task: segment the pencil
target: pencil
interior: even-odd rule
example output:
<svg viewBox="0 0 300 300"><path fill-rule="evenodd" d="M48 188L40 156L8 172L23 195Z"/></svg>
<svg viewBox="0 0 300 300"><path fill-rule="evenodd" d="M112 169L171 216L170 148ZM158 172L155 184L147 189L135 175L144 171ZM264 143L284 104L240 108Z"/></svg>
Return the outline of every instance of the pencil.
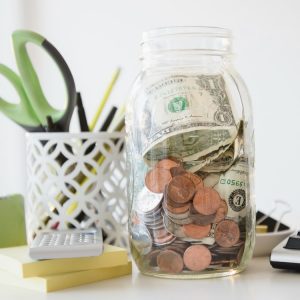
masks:
<svg viewBox="0 0 300 300"><path fill-rule="evenodd" d="M92 131L94 130L100 115L103 110L108 99L115 84L119 76L121 70L119 69L121 68L117 68L117 69L114 73L110 82L106 90L98 108L95 114L89 127L91 132Z"/></svg>

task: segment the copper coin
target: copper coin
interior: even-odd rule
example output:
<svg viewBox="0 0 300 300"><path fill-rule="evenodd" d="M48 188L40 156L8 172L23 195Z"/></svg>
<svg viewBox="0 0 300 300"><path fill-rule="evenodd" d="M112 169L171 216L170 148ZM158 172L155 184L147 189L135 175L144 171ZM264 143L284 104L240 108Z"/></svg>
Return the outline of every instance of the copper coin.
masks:
<svg viewBox="0 0 300 300"><path fill-rule="evenodd" d="M185 203L191 200L194 195L195 191L195 186L193 182L188 178L184 176L180 175L180 176L173 177L167 187L167 197L170 197L171 200L177 203Z"/></svg>
<svg viewBox="0 0 300 300"><path fill-rule="evenodd" d="M161 271L169 273L180 273L183 269L183 260L181 256L179 254L172 250L165 250L160 252L160 253L157 257L157 264Z"/></svg>
<svg viewBox="0 0 300 300"><path fill-rule="evenodd" d="M201 271L205 269L210 265L211 261L212 258L211 253L204 245L194 245L189 247L185 250L183 258L185 266L190 270L193 271Z"/></svg>
<svg viewBox="0 0 300 300"><path fill-rule="evenodd" d="M166 202L165 206L168 211L174 214L179 214L184 213L188 211L190 207L190 203L188 203L180 207L174 207L170 205L167 203Z"/></svg>
<svg viewBox="0 0 300 300"><path fill-rule="evenodd" d="M193 204L195 209L200 213L204 215L210 215L216 213L217 209L219 208L221 199L217 191L211 188L205 188L207 187L204 188L197 191L193 200Z"/></svg>
<svg viewBox="0 0 300 300"><path fill-rule="evenodd" d="M183 231L187 237L193 238L196 239L200 239L208 236L211 229L211 225L202 226L193 224L187 224L183 225Z"/></svg>
<svg viewBox="0 0 300 300"><path fill-rule="evenodd" d="M168 209L164 208L165 214L169 217L173 218L177 220L181 220L186 219L189 217L189 210L187 210L184 212L175 214L169 211Z"/></svg>
<svg viewBox="0 0 300 300"><path fill-rule="evenodd" d="M220 205L220 206L217 211L216 214L215 218L213 222L215 223L219 223L220 221L224 220L226 216L228 211L228 207L226 202L225 200L221 200Z"/></svg>
<svg viewBox="0 0 300 300"><path fill-rule="evenodd" d="M155 193L163 193L166 185L169 183L172 178L169 170L164 169L160 168L154 168L148 172L145 178L145 184L147 188L151 191Z"/></svg>
<svg viewBox="0 0 300 300"><path fill-rule="evenodd" d="M150 266L152 267L156 267L157 265L157 257L161 251L157 249L158 250L154 250L152 251L148 254L147 254L146 258L148 261Z"/></svg>
<svg viewBox="0 0 300 300"><path fill-rule="evenodd" d="M159 245L164 245L172 243L176 238L175 236L169 233L167 236L159 238L155 238L154 240L154 244Z"/></svg>
<svg viewBox="0 0 300 300"><path fill-rule="evenodd" d="M194 185L195 185L196 189L202 189L204 186L203 181L201 177L195 174L190 172L186 172L185 175L188 178L193 181Z"/></svg>
<svg viewBox="0 0 300 300"><path fill-rule="evenodd" d="M178 203L171 200L169 196L168 198L168 195L165 194L165 201L168 205L173 207L174 208L179 208L184 207L188 204L190 204L190 202L182 203Z"/></svg>
<svg viewBox="0 0 300 300"><path fill-rule="evenodd" d="M208 215L197 214L193 215L190 215L190 219L191 219L193 224L200 225L205 226L203 225L208 225L214 222L216 214Z"/></svg>
<svg viewBox="0 0 300 300"><path fill-rule="evenodd" d="M185 169L181 166L177 167L172 167L170 170L172 177L173 177L181 175L185 175L187 173Z"/></svg>
<svg viewBox="0 0 300 300"><path fill-rule="evenodd" d="M170 234L168 233L170 232L166 231L166 230L163 226L162 228L155 230L153 230L153 235L154 239L157 238L159 238L157 239L165 237Z"/></svg>
<svg viewBox="0 0 300 300"><path fill-rule="evenodd" d="M179 167L180 163L177 161L175 161L171 159L165 158L167 159L163 159L156 163L155 168L161 168L169 170L174 167Z"/></svg>
<svg viewBox="0 0 300 300"><path fill-rule="evenodd" d="M231 247L237 243L240 237L240 232L239 227L237 223L231 220L223 220L216 226L215 233L214 232L216 243L222 247Z"/></svg>

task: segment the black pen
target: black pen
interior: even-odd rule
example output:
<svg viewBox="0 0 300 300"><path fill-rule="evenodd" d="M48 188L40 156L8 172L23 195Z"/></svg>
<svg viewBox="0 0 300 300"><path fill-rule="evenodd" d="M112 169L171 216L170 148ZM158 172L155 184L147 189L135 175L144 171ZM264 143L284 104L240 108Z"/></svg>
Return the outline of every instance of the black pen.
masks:
<svg viewBox="0 0 300 300"><path fill-rule="evenodd" d="M90 131L89 128L87 121L85 110L83 105L80 92L77 92L77 107L79 120L80 126L80 128L82 132L86 132Z"/></svg>
<svg viewBox="0 0 300 300"><path fill-rule="evenodd" d="M115 106L113 106L110 111L103 124L100 129L100 131L107 131L107 130L109 127L117 111L117 107Z"/></svg>
<svg viewBox="0 0 300 300"><path fill-rule="evenodd" d="M46 115L47 124L46 128L45 126L47 132L53 132L57 131L55 129L55 125L54 125L52 117L48 115L47 117Z"/></svg>

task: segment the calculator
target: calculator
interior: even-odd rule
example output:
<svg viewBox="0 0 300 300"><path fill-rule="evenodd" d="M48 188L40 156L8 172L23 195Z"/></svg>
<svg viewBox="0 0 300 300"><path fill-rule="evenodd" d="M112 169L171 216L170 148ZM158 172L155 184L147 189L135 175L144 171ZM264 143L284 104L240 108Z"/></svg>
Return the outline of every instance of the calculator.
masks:
<svg viewBox="0 0 300 300"><path fill-rule="evenodd" d="M29 256L33 259L39 260L44 259L69 258L79 257L83 257L96 256L101 255L103 251L103 239L101 230L93 229L81 230L73 229L61 231L57 230L48 230L40 231L34 239L29 248Z"/></svg>
<svg viewBox="0 0 300 300"><path fill-rule="evenodd" d="M284 240L272 250L271 256L270 259L270 264L271 264L273 268L286 269L288 269L300 271L300 231L299 231L294 234L288 237Z"/></svg>

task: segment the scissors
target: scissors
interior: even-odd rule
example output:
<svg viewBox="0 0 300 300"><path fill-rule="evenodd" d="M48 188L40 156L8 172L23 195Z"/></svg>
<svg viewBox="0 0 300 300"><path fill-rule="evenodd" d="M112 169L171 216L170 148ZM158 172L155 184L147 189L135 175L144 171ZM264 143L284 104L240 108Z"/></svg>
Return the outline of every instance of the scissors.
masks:
<svg viewBox="0 0 300 300"><path fill-rule="evenodd" d="M52 44L39 34L29 31L19 30L12 33L13 48L20 76L3 64L0 64L0 74L4 76L14 87L20 99L19 104L14 104L4 100L0 96L0 110L9 118L21 126L26 130L32 132L47 131L49 116L52 120L55 131L69 131L70 121L76 105L76 90L74 80L70 70L63 57ZM60 110L53 108L47 100L42 90L38 77L30 59L26 47L26 43L32 43L42 48L47 52L57 65L63 77L67 93L67 103L64 109Z"/></svg>

